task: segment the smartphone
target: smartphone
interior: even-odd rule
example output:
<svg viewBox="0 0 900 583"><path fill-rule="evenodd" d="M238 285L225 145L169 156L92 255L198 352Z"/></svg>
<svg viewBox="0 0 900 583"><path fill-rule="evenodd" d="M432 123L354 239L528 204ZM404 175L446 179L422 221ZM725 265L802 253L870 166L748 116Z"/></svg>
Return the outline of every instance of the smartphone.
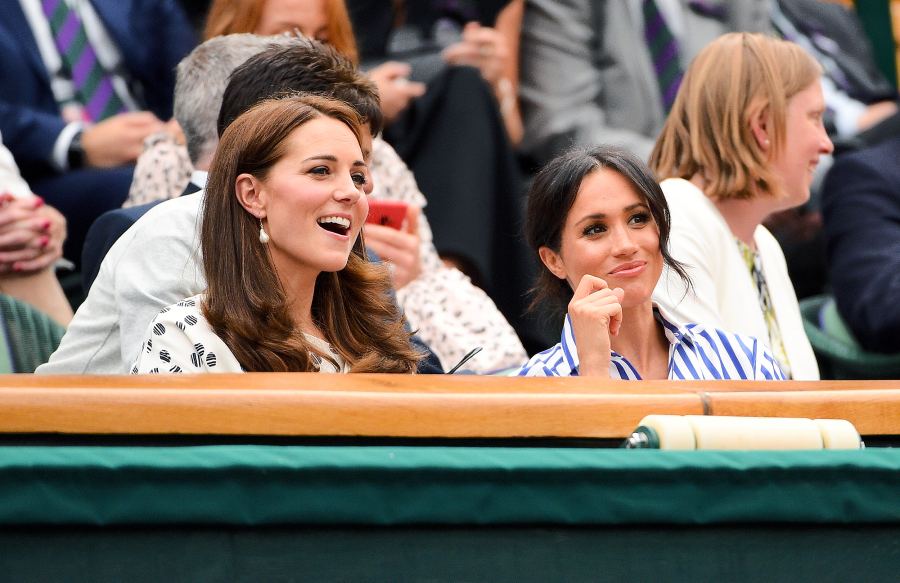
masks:
<svg viewBox="0 0 900 583"><path fill-rule="evenodd" d="M379 199L369 199L369 212L365 222L369 223L383 225L399 230L401 229L407 213L407 204L403 202L399 201Z"/></svg>

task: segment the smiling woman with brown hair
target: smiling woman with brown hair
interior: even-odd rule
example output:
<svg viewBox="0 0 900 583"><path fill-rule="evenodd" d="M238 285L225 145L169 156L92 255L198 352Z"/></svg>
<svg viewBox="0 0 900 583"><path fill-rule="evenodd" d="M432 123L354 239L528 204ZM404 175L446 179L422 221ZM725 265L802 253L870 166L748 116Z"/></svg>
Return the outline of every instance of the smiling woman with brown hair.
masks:
<svg viewBox="0 0 900 583"><path fill-rule="evenodd" d="M779 379L784 378L773 358L757 339L678 321L650 300L664 265L690 286L684 267L668 253L670 218L665 198L649 169L632 154L614 148L598 147L590 150L578 149L555 158L537 175L528 197L526 236L543 265L532 308L541 307L547 300L566 313L560 344L534 356L518 373L524 376L590 376L629 380L652 379Z"/></svg>
<svg viewBox="0 0 900 583"><path fill-rule="evenodd" d="M411 346L400 312L390 297L390 280L385 268L368 263L361 231L369 207L364 189L368 178L360 116L344 103L323 97L291 97L262 102L236 119L223 134L209 173L200 234L203 268L208 284L206 292L164 309L151 324L133 372L236 372L241 371L414 372L419 356Z"/></svg>

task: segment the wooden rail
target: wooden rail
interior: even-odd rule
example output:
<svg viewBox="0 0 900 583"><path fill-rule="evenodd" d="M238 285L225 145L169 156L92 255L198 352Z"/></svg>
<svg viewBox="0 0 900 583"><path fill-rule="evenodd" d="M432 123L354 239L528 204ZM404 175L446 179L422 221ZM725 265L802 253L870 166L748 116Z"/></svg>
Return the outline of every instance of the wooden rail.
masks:
<svg viewBox="0 0 900 583"><path fill-rule="evenodd" d="M0 375L0 433L149 434L496 438L539 437L590 438L617 438L627 436L643 416L652 413L837 418L850 419L863 435L900 435L900 381L749 382L745 381L697 382L603 382L579 378L518 378L467 376L445 376L278 374L121 376L54 376Z"/></svg>

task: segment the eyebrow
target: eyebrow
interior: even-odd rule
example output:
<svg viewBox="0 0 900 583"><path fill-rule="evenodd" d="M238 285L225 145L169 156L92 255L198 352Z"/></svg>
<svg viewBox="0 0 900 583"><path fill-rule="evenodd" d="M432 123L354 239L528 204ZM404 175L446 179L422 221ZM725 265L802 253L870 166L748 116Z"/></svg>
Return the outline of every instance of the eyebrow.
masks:
<svg viewBox="0 0 900 583"><path fill-rule="evenodd" d="M596 213L585 216L577 222L579 223L583 222L587 220L596 220L605 219L606 215L603 213ZM643 207L649 210L649 208L647 204L643 202L639 202L628 206L623 209L624 212L628 212L634 210L638 208Z"/></svg>
<svg viewBox="0 0 900 583"><path fill-rule="evenodd" d="M338 161L336 156L332 155L322 154L324 155L317 155L309 157L303 160L303 162L318 160L322 160L334 162ZM352 166L357 167L369 167L363 160L357 160L352 163Z"/></svg>

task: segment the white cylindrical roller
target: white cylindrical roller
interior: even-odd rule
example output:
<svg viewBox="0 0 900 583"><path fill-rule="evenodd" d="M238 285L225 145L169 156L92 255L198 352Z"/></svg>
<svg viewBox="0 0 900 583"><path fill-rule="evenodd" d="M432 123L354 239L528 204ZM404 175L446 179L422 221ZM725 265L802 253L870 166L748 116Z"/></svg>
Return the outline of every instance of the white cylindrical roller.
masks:
<svg viewBox="0 0 900 583"><path fill-rule="evenodd" d="M820 429L812 420L799 418L768 418L712 416L686 416L694 431L697 449L743 450L748 449L762 450L809 449L823 449L823 443Z"/></svg>
<svg viewBox="0 0 900 583"><path fill-rule="evenodd" d="M667 415L648 415L641 420L639 425L653 430L658 438L660 449L685 450L692 450L696 448L694 432L689 422L683 416Z"/></svg>
<svg viewBox="0 0 900 583"><path fill-rule="evenodd" d="M647 446L663 449L752 450L826 449L858 449L863 446L860 435L852 424L847 420L826 419L814 420L802 418L770 418L760 417L648 415L639 424L652 431L655 441L651 439Z"/></svg>
<svg viewBox="0 0 900 583"><path fill-rule="evenodd" d="M853 425L848 420L834 419L818 419L813 420L820 430L825 449L859 449L862 445L862 440L859 434Z"/></svg>

